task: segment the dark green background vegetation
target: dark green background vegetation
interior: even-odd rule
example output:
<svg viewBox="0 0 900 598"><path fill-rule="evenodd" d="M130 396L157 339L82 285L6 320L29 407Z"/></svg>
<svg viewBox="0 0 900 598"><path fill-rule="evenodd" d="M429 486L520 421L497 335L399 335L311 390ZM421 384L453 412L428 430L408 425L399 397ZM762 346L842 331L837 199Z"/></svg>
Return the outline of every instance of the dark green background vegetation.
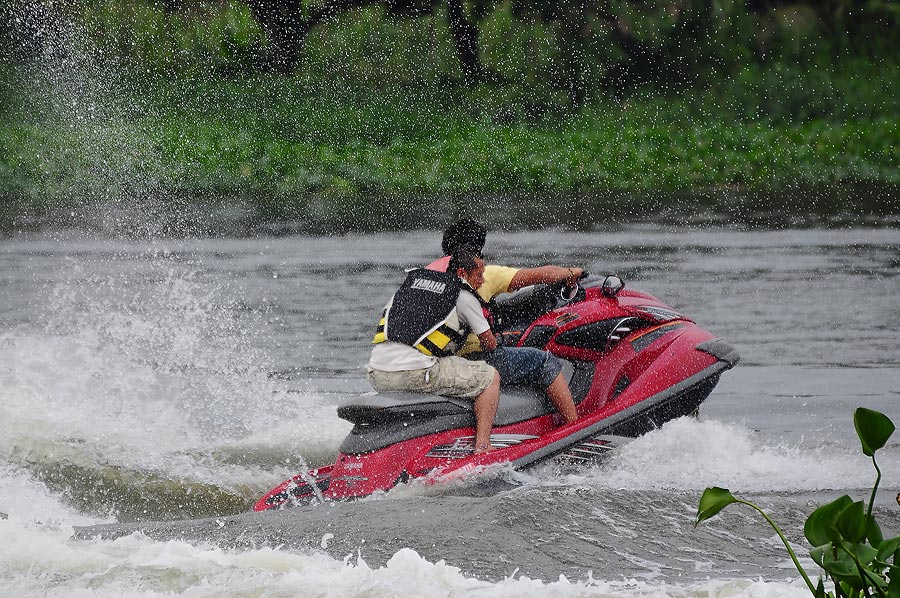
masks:
<svg viewBox="0 0 900 598"><path fill-rule="evenodd" d="M148 196L238 198L275 210L388 210L397 197L434 198L470 194L576 194L612 198L611 192L674 192L739 188L762 191L839 186L870 189L893 212L900 175L900 7L888 0L830 0L819 2L760 0L505 1L329 0L317 3L282 0L93 0L49 3L0 0L0 194L8 204L67 204Z"/></svg>

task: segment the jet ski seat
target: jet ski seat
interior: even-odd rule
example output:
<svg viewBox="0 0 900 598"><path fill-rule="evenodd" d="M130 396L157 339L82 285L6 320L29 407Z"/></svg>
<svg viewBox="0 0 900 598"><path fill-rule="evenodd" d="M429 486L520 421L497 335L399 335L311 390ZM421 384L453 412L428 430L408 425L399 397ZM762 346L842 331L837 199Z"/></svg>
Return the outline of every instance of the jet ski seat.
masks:
<svg viewBox="0 0 900 598"><path fill-rule="evenodd" d="M406 412L410 417L421 416L473 415L474 400L468 399L409 392L391 392L368 395L356 398L338 408L338 416L355 424L374 424L399 417ZM508 425L550 413L556 410L542 393L527 387L517 387L502 391L497 413L494 422L496 426Z"/></svg>
<svg viewBox="0 0 900 598"><path fill-rule="evenodd" d="M465 412L473 413L475 401L468 399L412 392L388 392L360 396L339 407L337 415L353 423L374 420L383 420L379 413L393 410L414 412L420 414L430 413L436 416L457 414ZM503 387L494 426L499 426L511 424L554 412L555 408L541 391L529 386ZM592 364L570 362L563 359L563 373L572 391L576 404L580 402L586 394L589 387L583 379L586 367Z"/></svg>
<svg viewBox="0 0 900 598"><path fill-rule="evenodd" d="M473 400L418 393L390 392L359 397L338 408L338 416L355 425L340 447L341 452L347 454L361 454L373 451L398 442L447 430L475 426ZM503 391L494 424L507 425L552 412L553 408L542 393L526 388L517 388L510 391Z"/></svg>
<svg viewBox="0 0 900 598"><path fill-rule="evenodd" d="M474 400L421 393L404 392L371 393L354 399L338 407L338 416L354 424L354 428L341 445L341 452L356 454L373 450L401 440L455 428L474 426ZM527 386L502 388L497 414L494 421L494 426L505 426L555 412L555 408L541 391ZM568 378L577 404L585 396L593 376L593 364L580 362L572 363L564 360L564 374Z"/></svg>

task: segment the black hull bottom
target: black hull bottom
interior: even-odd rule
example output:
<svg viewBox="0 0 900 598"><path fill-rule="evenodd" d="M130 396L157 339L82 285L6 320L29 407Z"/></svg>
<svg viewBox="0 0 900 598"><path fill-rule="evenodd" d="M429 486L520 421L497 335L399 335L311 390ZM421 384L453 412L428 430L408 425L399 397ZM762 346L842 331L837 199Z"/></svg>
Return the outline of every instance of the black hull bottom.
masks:
<svg viewBox="0 0 900 598"><path fill-rule="evenodd" d="M687 389L672 396L668 399L611 426L601 433L631 437L638 437L659 428L668 421L685 416L697 414L700 406L712 392L719 380L720 375L716 374Z"/></svg>

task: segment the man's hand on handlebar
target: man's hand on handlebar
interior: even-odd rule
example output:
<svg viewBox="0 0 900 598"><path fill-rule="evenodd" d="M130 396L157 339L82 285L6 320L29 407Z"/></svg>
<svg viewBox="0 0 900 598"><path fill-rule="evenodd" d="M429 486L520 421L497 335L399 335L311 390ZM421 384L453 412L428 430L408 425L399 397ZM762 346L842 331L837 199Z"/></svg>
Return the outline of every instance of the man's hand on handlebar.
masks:
<svg viewBox="0 0 900 598"><path fill-rule="evenodd" d="M579 280L584 278L588 275L582 268L572 267L567 267L568 275L565 279L567 286L572 287L576 287Z"/></svg>

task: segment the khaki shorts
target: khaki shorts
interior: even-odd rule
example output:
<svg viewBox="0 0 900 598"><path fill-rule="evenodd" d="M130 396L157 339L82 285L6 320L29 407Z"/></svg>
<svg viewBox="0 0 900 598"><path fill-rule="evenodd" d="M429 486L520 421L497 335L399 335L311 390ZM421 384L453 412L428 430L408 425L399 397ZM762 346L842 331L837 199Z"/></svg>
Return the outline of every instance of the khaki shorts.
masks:
<svg viewBox="0 0 900 598"><path fill-rule="evenodd" d="M473 361L458 356L440 357L434 366L424 369L391 372L387 371L367 369L368 380L375 390L382 392L399 391L421 392L446 396L475 398L493 382L496 372L494 368L483 361Z"/></svg>

